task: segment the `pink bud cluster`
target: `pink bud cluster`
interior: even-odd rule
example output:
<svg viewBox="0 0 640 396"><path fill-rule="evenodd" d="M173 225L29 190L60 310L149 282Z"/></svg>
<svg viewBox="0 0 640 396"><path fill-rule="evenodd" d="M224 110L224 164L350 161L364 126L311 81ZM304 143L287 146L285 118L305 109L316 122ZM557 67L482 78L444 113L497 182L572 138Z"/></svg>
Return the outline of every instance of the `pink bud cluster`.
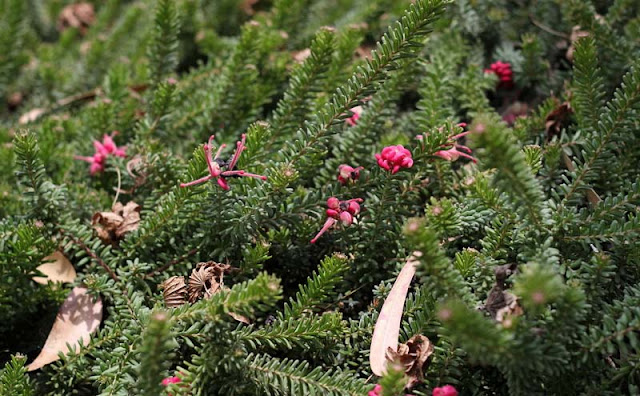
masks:
<svg viewBox="0 0 640 396"><path fill-rule="evenodd" d="M413 165L412 153L401 145L397 145L395 146L386 146L379 154L375 154L375 157L379 166L384 169L391 172L393 174L397 173L402 168L411 168Z"/></svg>
<svg viewBox="0 0 640 396"><path fill-rule="evenodd" d="M459 157L463 157L471 160L475 163L477 163L477 159L470 155L472 150L466 146L462 145L456 143L457 139L465 136L472 132L466 131L452 136L448 138L447 143L441 146L442 150L437 151L434 155L448 161L456 161ZM465 123L460 123L456 126L460 128L464 128L468 125Z"/></svg>
<svg viewBox="0 0 640 396"><path fill-rule="evenodd" d="M82 160L90 163L90 174L93 175L98 172L103 172L105 169L106 161L109 156L122 157L122 158L126 157L125 147L118 147L112 138L119 132L115 131L110 135L103 135L103 139L102 142L95 140L93 142L95 152L92 157L82 156L74 156L74 159Z"/></svg>
<svg viewBox="0 0 640 396"><path fill-rule="evenodd" d="M513 76L513 72L509 63L505 62L498 61L490 65L490 69L485 69L485 73L493 73L497 75L499 79L499 87L507 88L508 89L514 87Z"/></svg>
<svg viewBox="0 0 640 396"><path fill-rule="evenodd" d="M432 396L457 396L458 392L454 386L450 385L446 385L442 387L437 387L433 389L432 394Z"/></svg>
<svg viewBox="0 0 640 396"><path fill-rule="evenodd" d="M369 391L367 395L368 396L382 396L382 391L383 389L381 385L377 383L373 389L374 390ZM413 395L405 394L405 396L411 396Z"/></svg>
<svg viewBox="0 0 640 396"><path fill-rule="evenodd" d="M345 164L343 164L338 167L338 175L337 179L343 186L350 182L354 182L358 180L360 175L360 170L364 169L362 166L354 168Z"/></svg>
<svg viewBox="0 0 640 396"><path fill-rule="evenodd" d="M359 203L363 202L362 198L358 198L342 201L335 197L330 197L327 201L327 208L326 213L328 217L322 228L311 241L311 243L315 243L322 235L332 227L339 222L346 226L352 225L355 216L360 213L361 209Z"/></svg>

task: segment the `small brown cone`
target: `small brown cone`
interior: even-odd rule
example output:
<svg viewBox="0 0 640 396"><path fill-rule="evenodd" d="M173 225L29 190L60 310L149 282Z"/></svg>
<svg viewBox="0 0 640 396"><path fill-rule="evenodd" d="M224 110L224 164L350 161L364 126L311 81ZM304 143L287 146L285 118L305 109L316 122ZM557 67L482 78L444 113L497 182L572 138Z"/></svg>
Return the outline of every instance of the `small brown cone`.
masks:
<svg viewBox="0 0 640 396"><path fill-rule="evenodd" d="M173 276L164 281L161 287L163 290L163 296L166 306L170 308L180 306L186 303L187 287L183 276Z"/></svg>

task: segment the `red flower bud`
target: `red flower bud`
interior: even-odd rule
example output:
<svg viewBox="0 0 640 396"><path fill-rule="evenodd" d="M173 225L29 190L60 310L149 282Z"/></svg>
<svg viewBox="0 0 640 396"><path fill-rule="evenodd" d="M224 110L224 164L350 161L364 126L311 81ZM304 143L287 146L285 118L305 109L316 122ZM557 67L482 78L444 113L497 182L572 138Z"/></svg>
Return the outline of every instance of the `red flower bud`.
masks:
<svg viewBox="0 0 640 396"><path fill-rule="evenodd" d="M456 396L458 395L458 391L453 386L449 385L446 385L442 387L437 387L433 389L432 396Z"/></svg>

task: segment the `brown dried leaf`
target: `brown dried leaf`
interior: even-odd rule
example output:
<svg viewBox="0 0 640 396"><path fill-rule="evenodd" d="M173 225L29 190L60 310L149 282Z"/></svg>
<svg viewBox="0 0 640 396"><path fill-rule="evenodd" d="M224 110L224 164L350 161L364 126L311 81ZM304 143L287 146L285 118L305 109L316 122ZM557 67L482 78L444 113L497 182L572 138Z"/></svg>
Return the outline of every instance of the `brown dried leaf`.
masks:
<svg viewBox="0 0 640 396"><path fill-rule="evenodd" d="M545 119L545 129L547 137L549 141L555 136L560 135L561 130L565 127L570 116L573 112L570 102L566 101L558 106L547 115Z"/></svg>
<svg viewBox="0 0 640 396"><path fill-rule="evenodd" d="M75 287L63 303L59 311L50 333L41 352L32 363L27 366L28 371L33 371L59 359L58 353L68 353L67 344L72 345L80 344L87 345L91 334L97 329L101 322L103 306L100 299L95 300L87 293L87 289L83 287Z"/></svg>
<svg viewBox="0 0 640 396"><path fill-rule="evenodd" d="M250 324L250 320L246 317L242 315L234 313L235 312L229 312L228 314L234 319L239 322L246 324Z"/></svg>
<svg viewBox="0 0 640 396"><path fill-rule="evenodd" d="M180 276L173 276L164 281L161 287L163 290L163 296L166 306L170 308L173 307L177 307L185 304L186 302L187 288L184 277Z"/></svg>
<svg viewBox="0 0 640 396"><path fill-rule="evenodd" d="M518 302L518 298L513 294L504 290L503 295L504 306L496 310L495 319L506 327L510 327L510 318L515 316L519 316L523 314L522 308Z"/></svg>
<svg viewBox="0 0 640 396"><path fill-rule="evenodd" d="M140 206L134 202L131 201L124 206L119 202L114 205L112 212L99 212L95 214L92 219L92 225L98 236L104 243L108 243L115 246L124 236L128 232L136 230L139 226L140 220Z"/></svg>
<svg viewBox="0 0 640 396"><path fill-rule="evenodd" d="M47 284L49 280L53 282L73 282L76 277L76 271L71 263L60 251L56 251L51 255L44 258L43 261L51 261L37 267L37 269L45 275L44 277L37 276L33 278L34 281L41 284Z"/></svg>
<svg viewBox="0 0 640 396"><path fill-rule="evenodd" d="M409 379L406 388L410 389L417 384L423 381L423 372L425 364L434 351L434 347L428 338L420 334L416 334L405 344L400 344L396 352L390 346L387 350L387 359L392 362L397 362L403 366Z"/></svg>
<svg viewBox="0 0 640 396"><path fill-rule="evenodd" d="M587 37L591 34L587 31L582 30L580 26L575 26L572 28L572 32L570 36L570 41L571 43L566 53L566 59L573 63L575 48L575 44L580 38Z"/></svg>
<svg viewBox="0 0 640 396"><path fill-rule="evenodd" d="M70 27L77 28L82 35L86 34L87 30L95 21L95 15L93 6L91 3L83 2L68 5L62 9L58 17L57 28L61 32Z"/></svg>
<svg viewBox="0 0 640 396"><path fill-rule="evenodd" d="M255 14L255 9L254 11L253 6L257 4L260 0L244 0L240 5L240 6L244 13L250 16Z"/></svg>
<svg viewBox="0 0 640 396"><path fill-rule="evenodd" d="M496 283L489 293L483 309L487 311L491 317L501 323L504 327L509 327L510 323L509 318L514 316L518 316L523 313L522 309L518 303L517 297L513 294L505 290L505 282L508 277L515 273L518 264L505 264L507 265L497 266L494 270L496 278Z"/></svg>
<svg viewBox="0 0 640 396"><path fill-rule="evenodd" d="M386 369L388 350L396 351L398 347L398 342L400 326L406 296L417 266L419 262L417 259L422 255L420 251L415 251L407 260L396 280L384 303L375 326L370 347L370 365L373 373L379 376L383 375Z"/></svg>

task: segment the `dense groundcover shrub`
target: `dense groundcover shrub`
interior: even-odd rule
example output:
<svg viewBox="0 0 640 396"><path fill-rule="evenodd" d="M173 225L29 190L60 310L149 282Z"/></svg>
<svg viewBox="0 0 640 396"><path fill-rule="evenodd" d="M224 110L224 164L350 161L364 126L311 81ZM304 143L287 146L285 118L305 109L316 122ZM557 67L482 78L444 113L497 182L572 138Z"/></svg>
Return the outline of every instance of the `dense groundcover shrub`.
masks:
<svg viewBox="0 0 640 396"><path fill-rule="evenodd" d="M633 0L129 0L90 1L94 16L67 0L0 0L0 329L0 394L122 395L305 394L364 395L380 382L384 396L408 393L424 396L449 383L463 395L611 395L640 393L640 282L639 206L640 120L640 3ZM422 253L401 322L400 343L422 334L435 345L421 384L402 392L407 379L396 369L380 379L372 375L368 359L373 328L396 275L412 252ZM82 285L104 302L104 319L90 342L40 370L27 373L24 366L39 353L60 304L73 287ZM43 258L58 250L68 257L79 275L73 284L33 283ZM187 297L178 277L209 268L224 274L223 287ZM102 222L117 202L139 204L140 222L120 229ZM218 158L209 164L204 154L226 143ZM162 379L175 376L182 381L165 389ZM243 154L229 163L237 146ZM235 145L245 135L246 149ZM212 147L202 148L213 133ZM323 225L326 231L310 244ZM173 301L162 297L173 289ZM184 184L211 175L200 183Z"/></svg>

